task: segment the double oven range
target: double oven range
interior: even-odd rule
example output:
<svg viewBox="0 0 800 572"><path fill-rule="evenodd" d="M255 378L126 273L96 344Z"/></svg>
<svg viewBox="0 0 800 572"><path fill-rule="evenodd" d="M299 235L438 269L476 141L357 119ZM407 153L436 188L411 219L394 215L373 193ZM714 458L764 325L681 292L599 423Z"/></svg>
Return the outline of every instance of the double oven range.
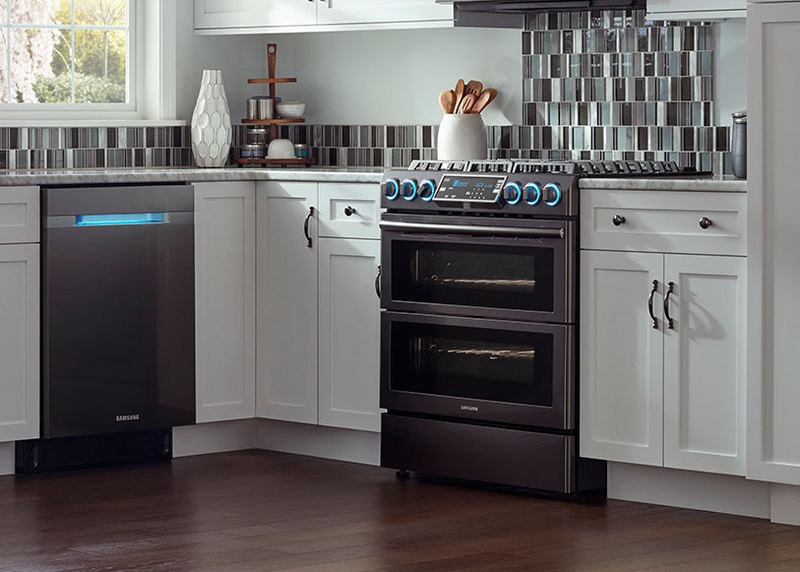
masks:
<svg viewBox="0 0 800 572"><path fill-rule="evenodd" d="M519 160L489 160L485 161L414 161L407 170L388 170L383 177L381 312L381 406L387 410L382 417L381 466L410 471L487 482L566 495L605 489L605 463L578 457L577 349L578 181L581 172L578 165Z"/></svg>

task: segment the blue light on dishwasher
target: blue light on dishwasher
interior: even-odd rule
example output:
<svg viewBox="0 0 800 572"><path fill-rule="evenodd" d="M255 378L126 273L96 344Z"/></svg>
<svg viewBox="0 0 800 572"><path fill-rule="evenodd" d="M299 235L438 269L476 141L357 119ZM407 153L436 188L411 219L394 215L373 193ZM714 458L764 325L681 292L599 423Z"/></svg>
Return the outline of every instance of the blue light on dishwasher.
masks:
<svg viewBox="0 0 800 572"><path fill-rule="evenodd" d="M76 215L76 226L109 226L130 225L153 224L166 222L164 213L129 213L125 214Z"/></svg>

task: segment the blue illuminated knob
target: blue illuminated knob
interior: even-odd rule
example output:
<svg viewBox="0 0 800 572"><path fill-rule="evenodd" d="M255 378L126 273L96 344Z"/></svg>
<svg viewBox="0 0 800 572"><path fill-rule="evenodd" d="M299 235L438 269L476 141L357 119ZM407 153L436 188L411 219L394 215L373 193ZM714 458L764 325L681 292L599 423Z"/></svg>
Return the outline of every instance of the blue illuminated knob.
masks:
<svg viewBox="0 0 800 572"><path fill-rule="evenodd" d="M383 188L385 197L389 200L395 200L399 196L400 186L399 180L395 178L391 178L386 180L383 184Z"/></svg>
<svg viewBox="0 0 800 572"><path fill-rule="evenodd" d="M428 179L424 179L420 184L418 193L421 200L428 202L431 201L434 195L435 189L435 181Z"/></svg>
<svg viewBox="0 0 800 572"><path fill-rule="evenodd" d="M416 179L409 178L404 180L401 184L401 193L404 199L408 201L412 201L416 198L418 190L418 185Z"/></svg>
<svg viewBox="0 0 800 572"><path fill-rule="evenodd" d="M509 205L515 205L519 203L522 198L522 193L523 195L521 184L518 182L509 182L505 187L503 191L503 196L506 201Z"/></svg>
<svg viewBox="0 0 800 572"><path fill-rule="evenodd" d="M557 184L553 183L548 183L543 190L545 204L552 207L558 205L562 198L562 192L560 188Z"/></svg>
<svg viewBox="0 0 800 572"><path fill-rule="evenodd" d="M525 199L527 204L532 206L537 204L541 201L542 197L542 191L540 185L532 182L525 185L524 189L525 193Z"/></svg>

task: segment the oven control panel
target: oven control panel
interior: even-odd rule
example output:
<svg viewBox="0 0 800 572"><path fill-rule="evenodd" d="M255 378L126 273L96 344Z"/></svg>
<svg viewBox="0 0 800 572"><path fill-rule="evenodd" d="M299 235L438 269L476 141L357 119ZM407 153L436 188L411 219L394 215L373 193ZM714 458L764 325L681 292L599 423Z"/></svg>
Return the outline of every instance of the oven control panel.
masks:
<svg viewBox="0 0 800 572"><path fill-rule="evenodd" d="M487 176L453 175L445 174L441 179L432 199L437 202L450 202L495 203L499 201L506 180L506 176Z"/></svg>

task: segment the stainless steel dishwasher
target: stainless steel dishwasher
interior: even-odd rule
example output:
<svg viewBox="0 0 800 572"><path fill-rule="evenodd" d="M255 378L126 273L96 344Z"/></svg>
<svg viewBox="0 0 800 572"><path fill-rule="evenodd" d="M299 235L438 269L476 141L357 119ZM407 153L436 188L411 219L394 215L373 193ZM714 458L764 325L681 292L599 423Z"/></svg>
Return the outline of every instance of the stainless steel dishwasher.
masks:
<svg viewBox="0 0 800 572"><path fill-rule="evenodd" d="M194 204L193 187L185 184L154 186L57 187L42 189L42 436L46 439L162 429L195 423Z"/></svg>

